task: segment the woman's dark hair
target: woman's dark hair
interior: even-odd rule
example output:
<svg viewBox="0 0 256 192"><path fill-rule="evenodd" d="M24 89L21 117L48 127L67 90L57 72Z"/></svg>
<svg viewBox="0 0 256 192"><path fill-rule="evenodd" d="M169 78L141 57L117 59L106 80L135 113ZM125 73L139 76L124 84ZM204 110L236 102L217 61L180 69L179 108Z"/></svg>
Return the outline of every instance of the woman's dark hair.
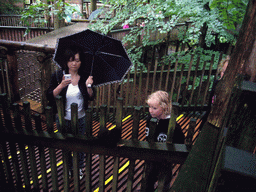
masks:
<svg viewBox="0 0 256 192"><path fill-rule="evenodd" d="M81 65L81 66L78 71L78 74L81 75L82 69L82 64L83 64L85 60L82 48L81 48L77 46L72 46L68 48L67 48L65 52L64 51L63 60L63 66L65 66L64 69L66 74L69 73L68 69L67 62L70 61L70 57L72 61L75 59L75 55L78 53L80 57Z"/></svg>

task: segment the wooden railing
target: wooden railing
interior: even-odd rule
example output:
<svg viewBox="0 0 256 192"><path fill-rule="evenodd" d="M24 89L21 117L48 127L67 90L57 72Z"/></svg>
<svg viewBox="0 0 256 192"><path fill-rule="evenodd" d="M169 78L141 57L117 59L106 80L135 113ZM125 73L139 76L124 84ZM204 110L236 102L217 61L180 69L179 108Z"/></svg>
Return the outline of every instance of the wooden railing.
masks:
<svg viewBox="0 0 256 192"><path fill-rule="evenodd" d="M21 19L21 15L0 15L0 26L19 27L27 27L27 24L22 20ZM31 18L27 20L29 27L35 27L40 28L38 27L47 28L51 28L53 27L52 22L50 23L41 24L37 23L34 22L34 19ZM42 19L44 19L43 16Z"/></svg>
<svg viewBox="0 0 256 192"><path fill-rule="evenodd" d="M107 187L112 191L121 191L125 188L129 191L135 190L138 186L147 185L146 180L142 183L143 168L139 171L141 176L138 178L134 177L138 172L137 166L145 161L152 162L166 162L182 164L185 160L191 147L192 141L189 137L187 145L183 144L161 143L150 143L143 141L144 133L140 125L143 120L141 118L142 111L140 107L136 107L134 111L132 125L130 128L130 140L125 139L126 132L123 119L122 98L118 99L116 116L114 121L115 127L111 131L107 127L110 118L106 118L107 112L106 106L101 106L100 111L100 119L93 118L93 114L91 109L86 111L86 135L77 135L77 105L72 103L72 134L65 133L62 122L60 125L60 130L56 130L53 121L52 109L47 106L46 119L36 113L31 113L30 103L24 102L21 108L15 103L11 105L8 101L7 94L0 94L0 113L3 117L0 122L1 126L0 130L1 134L0 151L1 159L0 168L1 188L8 187L9 190L24 190L28 191L32 190L37 191L41 190L48 191L69 191L71 187L75 191L105 191ZM78 171L78 152L82 152L86 153L85 164L85 183L79 180ZM73 162L74 178L69 180L68 154L71 150L73 153ZM125 174L119 169L125 165L126 169L126 173L127 177L123 186L118 185L124 182L121 175ZM92 171L95 171L95 158L98 159L98 173L96 182ZM150 127L155 130L156 122L152 119ZM108 177L112 180L111 185L105 184ZM109 157L113 163L111 167L108 166ZM61 97L57 97L57 103L61 103ZM59 113L59 118L63 119L63 113ZM99 124L99 128L95 130L95 124ZM107 171L107 167L113 171ZM158 185L161 186L161 180ZM162 191L160 187L158 190Z"/></svg>
<svg viewBox="0 0 256 192"><path fill-rule="evenodd" d="M109 111L115 109L116 103L116 99L121 96L124 100L124 108L126 112L133 106L141 106L146 107L145 102L147 95L156 90L160 89L169 92L174 102L179 102L183 109L193 110L204 110L208 103L209 91L216 74L216 67L213 66L215 59L221 59L212 55L211 60L205 61L201 70L198 66L201 58L197 58L196 66L192 67L193 60L195 60L193 56L188 64L177 61L175 64L169 63L166 65L158 66L157 59L154 64L148 63L147 71L143 71L139 69L135 63L133 72L129 72L123 82L99 87L97 87L97 96L95 100L92 104L98 112L100 105L106 104ZM1 73L2 82L1 89L2 93L7 92L12 101L23 100L30 98L40 104L42 110L46 107L48 102L46 99L46 91L48 87L51 75L56 69L56 65L52 63L52 58L55 48L42 45L38 45L6 41L1 40L0 45L2 46Z"/></svg>
<svg viewBox="0 0 256 192"><path fill-rule="evenodd" d="M26 35L26 29L27 27L24 21L21 20L21 16L19 15L0 15L0 39L14 41L26 41L30 39L47 33L53 30L53 22L44 24L38 24L33 21L32 18L27 21L29 23L28 25L30 28Z"/></svg>
<svg viewBox="0 0 256 192"><path fill-rule="evenodd" d="M35 28L30 28L29 32L26 35L26 27L16 27L4 26L0 26L0 31L1 29L0 35L0 39L14 41L20 41L18 42L26 41L33 38L43 35L53 30L53 28L41 28L33 27Z"/></svg>

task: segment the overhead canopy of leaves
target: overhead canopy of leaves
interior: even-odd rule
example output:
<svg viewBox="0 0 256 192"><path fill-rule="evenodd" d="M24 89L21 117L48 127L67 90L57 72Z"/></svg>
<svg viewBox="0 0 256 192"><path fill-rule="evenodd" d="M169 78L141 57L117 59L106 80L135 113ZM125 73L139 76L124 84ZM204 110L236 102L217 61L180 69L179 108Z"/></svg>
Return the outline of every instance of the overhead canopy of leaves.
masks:
<svg viewBox="0 0 256 192"><path fill-rule="evenodd" d="M219 41L235 44L239 26L242 22L245 12L248 0L149 0L109 0L105 3L111 6L110 7L109 11L105 13L105 19L97 20L97 23L91 25L91 29L100 31L102 33L106 34L115 29L120 29L125 25L129 25L130 31L126 33L123 43L127 46L129 54L133 62L140 63L143 51L146 47L156 45L167 40L159 38L152 39L152 34L165 34L172 31L178 23L190 22L187 32L185 27L179 29L178 37L181 42L185 43L194 48L197 48L203 25L206 24L208 28L205 40L207 46L209 47L213 44L215 44L215 35L218 34ZM140 43L136 43L138 39L140 39ZM103 23L107 20L109 24Z"/></svg>

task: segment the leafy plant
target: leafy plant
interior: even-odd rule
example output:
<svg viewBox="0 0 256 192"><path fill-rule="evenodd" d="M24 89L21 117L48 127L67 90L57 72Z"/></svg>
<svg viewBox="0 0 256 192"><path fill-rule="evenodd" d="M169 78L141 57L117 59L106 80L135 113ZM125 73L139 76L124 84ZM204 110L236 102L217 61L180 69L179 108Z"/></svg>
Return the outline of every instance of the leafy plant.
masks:
<svg viewBox="0 0 256 192"><path fill-rule="evenodd" d="M76 12L81 15L79 8L68 3L66 3L62 0L55 1L53 0L47 0L47 2L46 3L39 0L38 0L34 3L33 3L24 10L21 15L22 15L21 19L25 24L27 26L26 35L29 30L29 28L31 24L31 19L36 24L43 26L47 23L50 17L55 16L60 20L66 19L69 16Z"/></svg>
<svg viewBox="0 0 256 192"><path fill-rule="evenodd" d="M6 1L1 1L0 4L0 14L18 14L22 11L20 7L16 6L15 3L22 1L20 0L8 0Z"/></svg>
<svg viewBox="0 0 256 192"><path fill-rule="evenodd" d="M167 42L167 38L163 35L172 32L177 24L186 22L187 25L183 27L179 27L179 31L177 35L179 41L189 46L192 51L184 50L178 53L165 55L160 62L162 64L169 63L170 61L174 63L177 57L187 63L189 63L189 56L185 54L201 54L203 61L207 57L211 57L211 54L218 54L214 52L209 53L205 50L199 51L198 46L201 35L203 26L206 25L207 29L205 39L206 46L209 47L215 44L216 33L218 34L217 39L223 43L225 42L235 44L237 35L236 27L242 22L245 12L248 0L215 0L160 0L142 0L109 0L105 2L111 7L105 16L105 19L99 20L90 26L91 29L100 31L102 33L107 34L114 29L121 29L125 26L129 26L129 31L125 31L126 35L123 39L123 42L133 63L136 63L143 68L142 56L145 50L149 49ZM215 63L213 67L218 67ZM104 23L107 20L109 24ZM202 61L200 64L202 68Z"/></svg>

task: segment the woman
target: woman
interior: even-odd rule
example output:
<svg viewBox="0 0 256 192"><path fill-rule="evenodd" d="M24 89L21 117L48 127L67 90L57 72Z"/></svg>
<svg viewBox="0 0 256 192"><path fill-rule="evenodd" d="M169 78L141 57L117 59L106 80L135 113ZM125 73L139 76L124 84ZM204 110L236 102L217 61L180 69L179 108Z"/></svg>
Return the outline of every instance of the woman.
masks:
<svg viewBox="0 0 256 192"><path fill-rule="evenodd" d="M82 66L85 60L83 53L79 48L76 47L74 48L67 49L63 56L63 61L62 66L64 66L64 71L61 70L53 74L50 83L47 93L47 97L49 102L49 105L53 107L54 112L57 113L57 109L55 101L55 97L59 95L63 97L64 115L66 132L71 134L71 103L78 103L78 118L79 134L85 134L85 112L88 107L88 101L93 100L94 96L94 91L91 85L93 84L93 76L86 75L81 73L85 73ZM79 157L80 179L81 179L83 175L82 170L83 166L84 154L79 152ZM59 120L56 114L56 120L57 126L59 129ZM70 165L70 169L72 169L72 159L71 157L69 163ZM65 78L65 74L70 74L71 78Z"/></svg>

